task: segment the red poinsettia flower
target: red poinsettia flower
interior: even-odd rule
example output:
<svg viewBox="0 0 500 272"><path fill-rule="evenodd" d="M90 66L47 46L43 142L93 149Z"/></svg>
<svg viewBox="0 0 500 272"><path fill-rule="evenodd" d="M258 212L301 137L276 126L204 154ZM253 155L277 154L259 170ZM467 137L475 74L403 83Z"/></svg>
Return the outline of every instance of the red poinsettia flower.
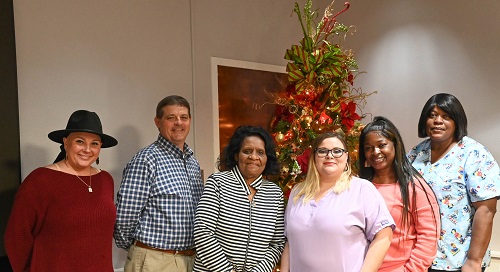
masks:
<svg viewBox="0 0 500 272"><path fill-rule="evenodd" d="M350 72L349 72L347 80L351 85L354 85L354 77L352 73Z"/></svg>
<svg viewBox="0 0 500 272"><path fill-rule="evenodd" d="M292 95L291 97L297 102L305 102L312 101L316 99L317 93L313 91L306 90L298 94Z"/></svg>
<svg viewBox="0 0 500 272"><path fill-rule="evenodd" d="M341 104L341 116L342 120L341 123L346 126L346 127L348 131L354 126L354 122L361 119L361 118L356 112L356 103L351 101L347 104L343 102Z"/></svg>
<svg viewBox="0 0 500 272"><path fill-rule="evenodd" d="M311 153L311 149L309 148L308 148L300 155L296 158L297 161L300 166L302 174L307 174L309 159Z"/></svg>

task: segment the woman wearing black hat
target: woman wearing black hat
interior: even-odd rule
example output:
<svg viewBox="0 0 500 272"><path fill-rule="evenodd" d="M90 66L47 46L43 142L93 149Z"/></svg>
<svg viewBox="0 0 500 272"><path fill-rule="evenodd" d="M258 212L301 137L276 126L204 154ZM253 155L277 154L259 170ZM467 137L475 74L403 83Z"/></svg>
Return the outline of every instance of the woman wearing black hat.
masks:
<svg viewBox="0 0 500 272"><path fill-rule="evenodd" d="M36 169L28 175L18 189L5 234L5 248L14 271L113 271L112 256L112 238L116 212L114 202L114 183L110 174L91 165L99 159L100 149L117 145L117 139L103 133L100 119L96 113L78 109L72 114L65 129L51 132L48 136L51 140L61 144L61 152L53 164Z"/></svg>

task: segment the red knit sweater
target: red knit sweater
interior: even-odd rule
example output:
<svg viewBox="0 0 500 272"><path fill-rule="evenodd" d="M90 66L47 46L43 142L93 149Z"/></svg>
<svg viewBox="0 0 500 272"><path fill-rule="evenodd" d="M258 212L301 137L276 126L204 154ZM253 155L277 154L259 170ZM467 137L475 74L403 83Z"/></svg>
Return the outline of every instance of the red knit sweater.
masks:
<svg viewBox="0 0 500 272"><path fill-rule="evenodd" d="M47 168L38 168L28 175L20 186L15 198L14 204L5 234L5 248L14 271L34 271L39 272L74 271L113 271L112 258L112 238L116 212L114 201L114 184L111 175L104 171L92 176L92 186L93 192L89 193L87 188L76 176ZM81 176L84 181L89 185L89 176Z"/></svg>

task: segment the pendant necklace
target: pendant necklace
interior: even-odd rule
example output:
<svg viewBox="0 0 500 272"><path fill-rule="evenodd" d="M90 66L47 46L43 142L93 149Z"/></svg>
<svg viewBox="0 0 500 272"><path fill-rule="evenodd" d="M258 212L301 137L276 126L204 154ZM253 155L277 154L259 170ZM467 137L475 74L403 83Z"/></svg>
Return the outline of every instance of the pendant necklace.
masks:
<svg viewBox="0 0 500 272"><path fill-rule="evenodd" d="M90 193L94 192L92 190L91 170L92 168L91 166L89 172L89 177L90 185L88 184L73 171L72 168L69 167L65 159L64 162L64 163L66 166L70 171L73 174L83 183L88 187L89 194Z"/></svg>

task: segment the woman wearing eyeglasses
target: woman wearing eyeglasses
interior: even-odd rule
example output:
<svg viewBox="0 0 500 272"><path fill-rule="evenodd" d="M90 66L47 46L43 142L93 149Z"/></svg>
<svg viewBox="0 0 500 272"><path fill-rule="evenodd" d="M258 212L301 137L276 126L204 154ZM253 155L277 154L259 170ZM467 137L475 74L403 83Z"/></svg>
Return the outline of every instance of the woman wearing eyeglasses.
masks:
<svg viewBox="0 0 500 272"><path fill-rule="evenodd" d="M302 272L334 271L338 272L349 271L375 271L379 268L390 245L393 229L395 225L382 197L378 191L369 181L352 176L346 140L340 135L334 132L328 132L318 136L313 142L306 179L292 190L285 214L285 231L287 239L281 263L281 271Z"/></svg>

